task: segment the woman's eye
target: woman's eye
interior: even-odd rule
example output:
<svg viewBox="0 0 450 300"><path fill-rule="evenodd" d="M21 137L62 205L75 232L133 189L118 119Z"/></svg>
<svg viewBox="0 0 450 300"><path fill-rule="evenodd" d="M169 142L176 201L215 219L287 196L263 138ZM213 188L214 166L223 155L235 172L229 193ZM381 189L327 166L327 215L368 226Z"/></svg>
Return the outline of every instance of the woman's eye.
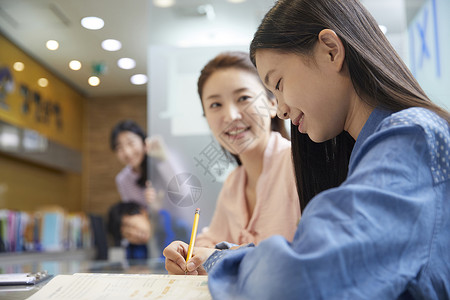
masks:
<svg viewBox="0 0 450 300"><path fill-rule="evenodd" d="M241 96L240 98L239 96L238 102L240 102L245 101L251 98L250 96Z"/></svg>
<svg viewBox="0 0 450 300"><path fill-rule="evenodd" d="M218 103L211 103L209 107L212 108L220 107L221 105Z"/></svg>
<svg viewBox="0 0 450 300"><path fill-rule="evenodd" d="M277 82L277 83L275 87L276 90L279 90L281 79Z"/></svg>

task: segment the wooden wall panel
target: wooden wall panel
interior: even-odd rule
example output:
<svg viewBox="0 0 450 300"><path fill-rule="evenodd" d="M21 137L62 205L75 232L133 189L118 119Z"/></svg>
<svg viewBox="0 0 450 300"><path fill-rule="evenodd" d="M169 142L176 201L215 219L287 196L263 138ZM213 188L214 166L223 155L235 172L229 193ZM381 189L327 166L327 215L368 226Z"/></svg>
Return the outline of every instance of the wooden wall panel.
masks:
<svg viewBox="0 0 450 300"><path fill-rule="evenodd" d="M81 204L81 178L80 174L74 174L45 167L22 160L10 157L2 153L0 157L0 208L7 208L13 210L33 211L43 206L56 205L63 207L68 211L79 211L82 209Z"/></svg>
<svg viewBox="0 0 450 300"><path fill-rule="evenodd" d="M113 97L91 98L86 102L86 111L85 115L86 125L85 132L84 169L84 184L85 188L84 192L86 201L85 205L86 211L103 215L105 215L110 205L120 200L115 184L115 176L122 168L115 155L111 150L109 144L109 138L111 130L116 123L125 119L131 119L137 122L142 128L146 129L147 115L146 95L139 95L137 96L119 96Z"/></svg>
<svg viewBox="0 0 450 300"><path fill-rule="evenodd" d="M14 88L8 92L2 91L2 105L0 105L0 119L8 123L22 128L33 129L49 139L75 150L81 151L83 137L82 124L84 97L70 86L60 79L34 60L13 44L0 35L0 68L3 68L11 73ZM16 62L21 62L25 64L25 69L20 72L14 70L12 65ZM49 83L47 87L40 87L37 83L38 79L43 77L47 79ZM57 105L59 112L55 113L54 105ZM24 93L21 87L26 88L27 93ZM39 99L38 106L35 96ZM23 107L28 107L26 113ZM62 121L59 127L58 120Z"/></svg>
<svg viewBox="0 0 450 300"><path fill-rule="evenodd" d="M13 88L2 90L0 105L0 119L21 129L32 129L49 140L76 153L81 153L83 146L83 131L84 123L83 118L85 98L81 94L1 35L0 36L0 68L9 73ZM14 158L5 152L0 152L0 209L4 208L16 210L33 210L45 205L58 205L63 207L68 211L78 211L82 209L82 173L70 173L74 170L62 171L52 167L46 167L46 164L33 163L25 159ZM19 61L25 64L25 69L20 72L14 70L13 63ZM48 80L48 87L41 87L37 84L37 80L43 77Z"/></svg>

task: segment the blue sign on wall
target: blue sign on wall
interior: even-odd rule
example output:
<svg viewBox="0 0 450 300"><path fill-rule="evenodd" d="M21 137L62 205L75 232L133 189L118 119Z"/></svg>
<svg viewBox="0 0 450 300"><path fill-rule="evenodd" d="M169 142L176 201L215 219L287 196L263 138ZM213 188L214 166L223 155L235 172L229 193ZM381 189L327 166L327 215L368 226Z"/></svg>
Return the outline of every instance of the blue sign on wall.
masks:
<svg viewBox="0 0 450 300"><path fill-rule="evenodd" d="M9 94L13 91L14 87L14 80L11 72L8 67L4 66L0 66L0 108L3 109L8 110L9 106L6 101L7 95Z"/></svg>
<svg viewBox="0 0 450 300"><path fill-rule="evenodd" d="M450 1L446 0L430 0L421 9L409 26L409 44L410 68L413 74L427 94L433 101L449 109L450 107L450 91L448 88L450 81L450 60L448 56L442 55L445 49L449 49L450 45L450 19L447 17L450 12Z"/></svg>

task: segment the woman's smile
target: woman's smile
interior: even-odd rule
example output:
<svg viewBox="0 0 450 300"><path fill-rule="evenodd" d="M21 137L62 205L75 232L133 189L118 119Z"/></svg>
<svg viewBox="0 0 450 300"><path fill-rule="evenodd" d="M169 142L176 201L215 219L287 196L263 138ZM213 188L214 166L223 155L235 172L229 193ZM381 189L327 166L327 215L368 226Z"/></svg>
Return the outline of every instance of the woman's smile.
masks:
<svg viewBox="0 0 450 300"><path fill-rule="evenodd" d="M206 118L211 129L216 138L224 148L234 154L239 155L264 148L270 135L271 114L262 115L258 109L268 102L270 107L275 106L275 101L270 102L265 95L264 87L256 75L248 72L233 68L228 68L213 73L204 84L203 91L203 102Z"/></svg>
<svg viewBox="0 0 450 300"><path fill-rule="evenodd" d="M232 129L225 132L226 135L231 139L235 140L240 139L247 135L249 132L250 134L250 128L249 126L247 127L235 127Z"/></svg>

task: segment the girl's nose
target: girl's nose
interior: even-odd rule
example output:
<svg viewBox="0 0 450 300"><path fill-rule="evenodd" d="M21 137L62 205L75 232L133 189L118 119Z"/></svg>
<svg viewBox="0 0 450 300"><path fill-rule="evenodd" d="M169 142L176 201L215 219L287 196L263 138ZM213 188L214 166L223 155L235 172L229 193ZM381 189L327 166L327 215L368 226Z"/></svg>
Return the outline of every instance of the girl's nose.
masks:
<svg viewBox="0 0 450 300"><path fill-rule="evenodd" d="M131 157L133 154L133 150L132 148L127 146L128 147L123 147L122 152L125 157Z"/></svg>
<svg viewBox="0 0 450 300"><path fill-rule="evenodd" d="M280 119L288 119L289 117L289 108L286 104L282 103L278 103L277 114Z"/></svg>
<svg viewBox="0 0 450 300"><path fill-rule="evenodd" d="M233 120L241 119L242 117L242 113L239 108L234 105L230 105L226 111L225 121L230 122L235 121Z"/></svg>

